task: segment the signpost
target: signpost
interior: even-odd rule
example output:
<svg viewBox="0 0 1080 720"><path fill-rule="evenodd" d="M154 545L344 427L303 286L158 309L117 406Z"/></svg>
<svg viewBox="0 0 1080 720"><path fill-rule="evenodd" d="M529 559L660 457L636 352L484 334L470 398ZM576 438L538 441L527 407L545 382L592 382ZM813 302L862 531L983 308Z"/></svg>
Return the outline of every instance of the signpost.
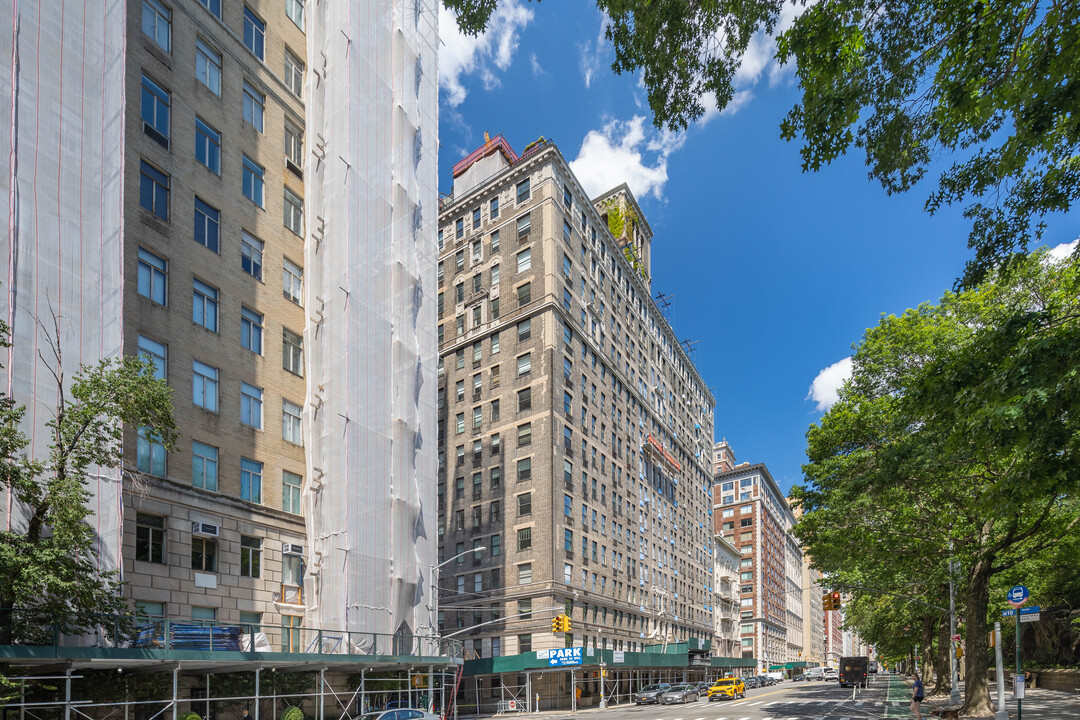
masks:
<svg viewBox="0 0 1080 720"><path fill-rule="evenodd" d="M1024 678L1021 665L1021 633L1020 628L1021 620L1024 610L1020 610L1019 614L1013 611L1015 618L1015 643L1016 669L1014 677L1014 690L1017 701L1017 720L1022 720L1022 701L1024 697ZM1018 585L1011 588L1007 594L1007 601L1015 608L1019 608L1026 603L1030 595L1028 589L1022 585ZM1037 617L1038 606L1029 610L1034 610Z"/></svg>

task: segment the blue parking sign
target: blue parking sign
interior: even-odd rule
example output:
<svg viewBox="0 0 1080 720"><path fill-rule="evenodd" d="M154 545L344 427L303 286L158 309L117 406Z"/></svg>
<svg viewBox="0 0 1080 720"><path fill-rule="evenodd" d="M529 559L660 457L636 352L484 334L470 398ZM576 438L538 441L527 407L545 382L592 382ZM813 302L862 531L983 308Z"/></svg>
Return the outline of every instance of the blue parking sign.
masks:
<svg viewBox="0 0 1080 720"><path fill-rule="evenodd" d="M572 648L554 649L549 651L549 666L573 666L582 664L582 647L570 647Z"/></svg>

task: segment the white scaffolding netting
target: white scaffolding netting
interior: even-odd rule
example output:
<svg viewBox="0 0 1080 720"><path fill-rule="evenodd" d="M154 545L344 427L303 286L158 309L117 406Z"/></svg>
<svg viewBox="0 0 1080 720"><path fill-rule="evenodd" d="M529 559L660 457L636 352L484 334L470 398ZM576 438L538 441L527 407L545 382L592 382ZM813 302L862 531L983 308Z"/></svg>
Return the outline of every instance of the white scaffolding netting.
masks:
<svg viewBox="0 0 1080 720"><path fill-rule="evenodd" d="M65 375L69 382L81 364L122 354L123 265L124 99L126 10L124 0L65 3L60 0L0 0L0 76L0 111L9 125L2 182L9 214L3 251L3 319L10 324L12 345L4 360L7 392L28 409L24 426L37 458L46 458L49 437L45 425L55 411L59 388L44 362L53 363L53 346L58 341L62 350ZM91 471L90 505L97 534L96 554L102 568L119 569L122 538L120 479L118 470ZM3 528L19 529L22 519L10 496L0 499Z"/></svg>
<svg viewBox="0 0 1080 720"><path fill-rule="evenodd" d="M435 290L437 199L437 10L433 0L362 1L309 3L307 115L306 206L309 228L305 252L308 368L305 434L309 480L303 492L308 531L308 621L314 626L399 635L399 650L414 651L412 635L432 635L429 574L437 553L435 531L437 449Z"/></svg>

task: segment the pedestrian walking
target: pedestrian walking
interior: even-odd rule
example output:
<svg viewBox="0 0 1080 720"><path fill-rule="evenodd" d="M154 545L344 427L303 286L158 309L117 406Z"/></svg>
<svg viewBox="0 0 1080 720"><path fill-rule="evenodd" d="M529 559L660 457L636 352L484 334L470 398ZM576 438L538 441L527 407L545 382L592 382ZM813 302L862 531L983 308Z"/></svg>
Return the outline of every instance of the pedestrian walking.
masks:
<svg viewBox="0 0 1080 720"><path fill-rule="evenodd" d="M913 676L913 695L910 707L911 711L918 720L922 720L920 706L925 696L923 684L917 672Z"/></svg>

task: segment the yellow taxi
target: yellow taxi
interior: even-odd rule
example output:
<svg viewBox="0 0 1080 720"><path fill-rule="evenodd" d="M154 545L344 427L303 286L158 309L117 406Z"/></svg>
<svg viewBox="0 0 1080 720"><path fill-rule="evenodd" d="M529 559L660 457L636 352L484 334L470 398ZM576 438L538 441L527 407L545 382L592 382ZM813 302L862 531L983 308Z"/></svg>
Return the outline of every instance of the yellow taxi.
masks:
<svg viewBox="0 0 1080 720"><path fill-rule="evenodd" d="M739 697L745 697L746 688L742 679L736 677L717 680L708 690L708 699L710 702L717 699L735 699Z"/></svg>

